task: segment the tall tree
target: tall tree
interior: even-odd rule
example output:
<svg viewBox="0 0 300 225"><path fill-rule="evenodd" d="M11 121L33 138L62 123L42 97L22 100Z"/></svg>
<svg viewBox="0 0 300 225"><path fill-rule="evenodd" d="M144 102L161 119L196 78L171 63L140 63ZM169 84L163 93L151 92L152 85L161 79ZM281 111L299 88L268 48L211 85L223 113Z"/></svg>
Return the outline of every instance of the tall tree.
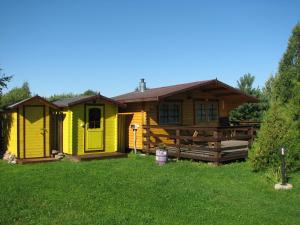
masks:
<svg viewBox="0 0 300 225"><path fill-rule="evenodd" d="M269 106L272 100L274 90L273 90L274 85L275 77L271 74L267 81L265 83L264 87L262 88L261 95L261 99L266 102L267 105L268 103L268 107Z"/></svg>
<svg viewBox="0 0 300 225"><path fill-rule="evenodd" d="M87 90L81 94L71 93L54 94L47 98L50 101L54 101L62 99L71 98L81 96L90 96L99 94L99 92L94 91L90 89Z"/></svg>
<svg viewBox="0 0 300 225"><path fill-rule="evenodd" d="M246 73L248 74L244 74L237 82L237 85L240 90L247 94L251 95L258 96L260 91L259 92L259 88L254 88L253 86L255 79L256 78L249 73Z"/></svg>
<svg viewBox="0 0 300 225"><path fill-rule="evenodd" d="M3 74L1 67L0 70L0 95L2 95L2 92L4 88L7 88L7 84L12 78L12 76L7 76L4 72Z"/></svg>
<svg viewBox="0 0 300 225"><path fill-rule="evenodd" d="M90 89L86 90L82 95L89 96L91 96L99 94L101 92L94 91Z"/></svg>
<svg viewBox="0 0 300 225"><path fill-rule="evenodd" d="M287 164L289 170L300 170L300 148L299 144L300 130L300 24L297 24L293 30L290 38L289 39L288 46L279 64L278 72L274 78L269 79L269 85L269 91L271 102L270 107L263 119L260 130L251 151L250 160L253 170L258 170L271 169L277 172L280 165L280 159L278 149L283 146L287 149L286 157L288 162Z"/></svg>
<svg viewBox="0 0 300 225"><path fill-rule="evenodd" d="M31 97L31 93L30 88L28 82L24 82L22 86L20 87L16 87L12 89L8 92L2 96L1 107L5 107L7 106L15 103L25 99Z"/></svg>
<svg viewBox="0 0 300 225"><path fill-rule="evenodd" d="M51 95L51 96L47 98L47 100L52 102L58 100L62 99L71 98L79 96L78 94L70 93L63 93L61 94L57 94Z"/></svg>
<svg viewBox="0 0 300 225"><path fill-rule="evenodd" d="M293 30L292 35L289 39L288 47L283 57L280 62L278 76L275 82L275 86L274 88L276 96L281 103L286 103L292 111L292 116L294 121L296 122L300 131L300 22Z"/></svg>
<svg viewBox="0 0 300 225"><path fill-rule="evenodd" d="M300 82L300 23L295 26L292 32L292 34L289 39L288 46L279 64L279 70L274 82L274 97L282 103L286 103L290 101L294 96L295 86L297 82Z"/></svg>
<svg viewBox="0 0 300 225"><path fill-rule="evenodd" d="M262 114L263 111L265 107L262 103L245 103L237 108L237 109L232 110L230 113L230 120L233 121L239 121L243 120L252 121L260 121ZM248 74L244 74L237 82L237 85L240 90L245 93L251 95L258 97L260 97L261 92L259 88L255 88L254 89L253 84L256 78L249 73L246 73Z"/></svg>

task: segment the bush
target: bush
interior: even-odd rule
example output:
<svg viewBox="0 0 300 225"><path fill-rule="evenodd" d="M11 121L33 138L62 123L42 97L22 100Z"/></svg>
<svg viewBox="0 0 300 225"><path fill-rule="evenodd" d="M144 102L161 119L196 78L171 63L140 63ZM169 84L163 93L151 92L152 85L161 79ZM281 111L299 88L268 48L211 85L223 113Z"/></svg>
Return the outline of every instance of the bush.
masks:
<svg viewBox="0 0 300 225"><path fill-rule="evenodd" d="M269 170L277 171L281 163L279 150L281 147L285 147L287 151L286 154L286 163L288 171L294 171L300 169L300 146L299 142L300 138L299 131L297 128L297 124L291 119L292 117L290 111L287 107L280 106L277 104L273 104L265 115L262 123L261 128L249 154L249 159L252 167L254 171Z"/></svg>

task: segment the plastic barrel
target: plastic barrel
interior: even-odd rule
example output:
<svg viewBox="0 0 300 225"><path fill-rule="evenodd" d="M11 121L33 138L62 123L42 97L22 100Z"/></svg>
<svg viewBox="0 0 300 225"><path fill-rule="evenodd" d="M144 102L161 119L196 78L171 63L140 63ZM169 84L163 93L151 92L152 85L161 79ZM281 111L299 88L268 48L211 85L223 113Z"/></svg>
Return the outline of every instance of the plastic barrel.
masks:
<svg viewBox="0 0 300 225"><path fill-rule="evenodd" d="M156 162L158 165L162 165L166 164L167 160L167 152L165 151L160 150L156 150Z"/></svg>

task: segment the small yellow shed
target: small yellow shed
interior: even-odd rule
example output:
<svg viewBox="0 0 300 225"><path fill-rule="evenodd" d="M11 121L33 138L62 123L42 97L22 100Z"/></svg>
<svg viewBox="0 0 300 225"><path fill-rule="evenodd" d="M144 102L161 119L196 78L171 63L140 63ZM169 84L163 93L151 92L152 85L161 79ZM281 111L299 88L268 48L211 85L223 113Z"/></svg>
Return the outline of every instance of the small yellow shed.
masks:
<svg viewBox="0 0 300 225"><path fill-rule="evenodd" d="M14 155L19 159L42 158L46 158L51 156L52 143L51 142L52 133L51 118L52 112L58 110L57 106L37 95L35 96L24 100L9 106L4 114L4 119L5 141L6 151L8 151Z"/></svg>
<svg viewBox="0 0 300 225"><path fill-rule="evenodd" d="M118 107L121 103L101 95L96 95L94 96L81 96L59 100L54 102L61 110L63 114L62 117L62 122L63 136L61 145L63 153L75 156L81 156L91 154L97 154L117 152L118 148Z"/></svg>

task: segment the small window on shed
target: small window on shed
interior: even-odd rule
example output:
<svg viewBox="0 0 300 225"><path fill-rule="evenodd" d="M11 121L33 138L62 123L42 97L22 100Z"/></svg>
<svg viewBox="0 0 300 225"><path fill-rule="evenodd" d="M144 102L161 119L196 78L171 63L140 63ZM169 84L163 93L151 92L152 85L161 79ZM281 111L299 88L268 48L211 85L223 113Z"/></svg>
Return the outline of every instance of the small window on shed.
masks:
<svg viewBox="0 0 300 225"><path fill-rule="evenodd" d="M101 124L100 126L101 122L100 124L101 118L101 110L98 108L92 108L90 109L89 110L89 128L93 129L94 128L100 128Z"/></svg>

